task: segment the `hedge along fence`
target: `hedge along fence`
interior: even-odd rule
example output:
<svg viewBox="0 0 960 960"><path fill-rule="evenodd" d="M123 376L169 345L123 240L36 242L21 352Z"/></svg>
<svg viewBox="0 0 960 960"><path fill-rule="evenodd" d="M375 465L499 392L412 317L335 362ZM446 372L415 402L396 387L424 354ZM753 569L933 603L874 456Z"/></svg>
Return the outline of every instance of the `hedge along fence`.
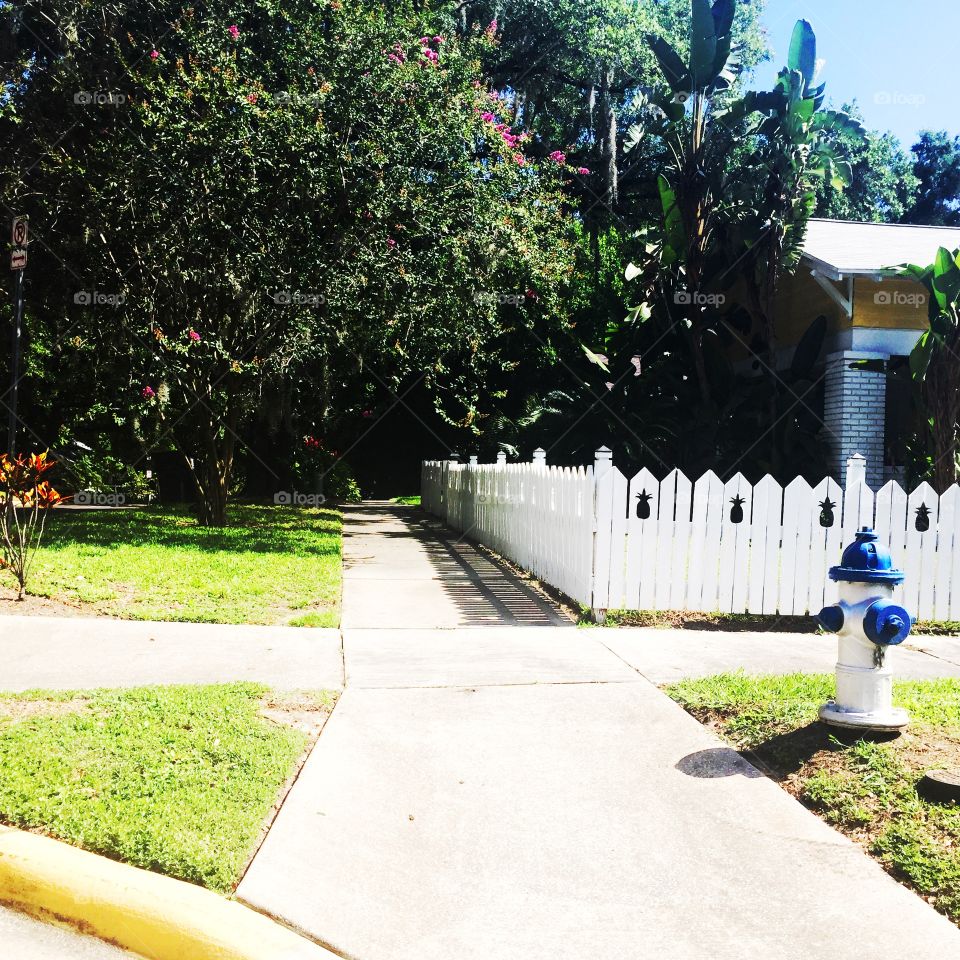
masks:
<svg viewBox="0 0 960 960"><path fill-rule="evenodd" d="M859 528L872 525L891 548L895 563L908 574L899 597L910 612L924 620L960 620L960 487L955 485L940 496L925 482L908 494L893 480L876 493L865 484L866 460L857 454L848 461L845 487L828 477L813 487L799 477L783 488L770 475L751 486L740 473L724 483L711 471L693 483L678 469L659 480L646 468L628 480L613 464L609 449L599 449L592 467L549 467L541 450L530 463L507 464L502 454L495 465L431 460L422 464L422 507L471 540L484 544L596 613L613 609L810 615L836 599L836 588L826 574Z"/></svg>

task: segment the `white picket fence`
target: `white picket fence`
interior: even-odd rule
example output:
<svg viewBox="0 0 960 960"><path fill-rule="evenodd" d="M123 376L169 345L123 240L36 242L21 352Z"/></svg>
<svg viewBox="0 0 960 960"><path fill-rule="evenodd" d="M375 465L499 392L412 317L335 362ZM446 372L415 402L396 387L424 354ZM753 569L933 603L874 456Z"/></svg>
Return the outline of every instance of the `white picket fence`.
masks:
<svg viewBox="0 0 960 960"><path fill-rule="evenodd" d="M954 486L940 496L925 482L909 495L893 480L875 494L865 483L866 461L859 454L848 461L845 488L829 477L813 487L799 477L783 488L768 475L752 487L740 473L724 483L711 471L693 483L678 469L659 480L646 468L628 480L612 463L610 451L601 447L592 466L575 468L548 466L541 450L530 464L487 464L428 461L422 464L422 502L425 509L471 540L484 544L597 613L607 609L799 614L813 614L836 599L836 587L826 575L860 527L872 526L891 549L895 563L907 572L899 599L919 619L960 621L960 487Z"/></svg>

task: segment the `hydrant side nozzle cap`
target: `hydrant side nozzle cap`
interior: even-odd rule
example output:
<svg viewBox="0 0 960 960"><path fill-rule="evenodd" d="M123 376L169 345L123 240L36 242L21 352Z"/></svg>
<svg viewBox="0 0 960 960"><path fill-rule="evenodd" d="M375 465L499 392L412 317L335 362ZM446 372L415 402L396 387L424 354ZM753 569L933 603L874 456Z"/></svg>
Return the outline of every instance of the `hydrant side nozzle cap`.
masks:
<svg viewBox="0 0 960 960"><path fill-rule="evenodd" d="M890 551L887 545L879 541L877 536L871 528L865 527L856 534L856 540L844 550L840 565L829 568L829 578L834 581L858 582L865 583L875 582L891 584L901 584L905 578L904 572L893 567Z"/></svg>
<svg viewBox="0 0 960 960"><path fill-rule="evenodd" d="M843 627L845 619L843 610L839 605L831 605L823 608L818 615L817 619L821 627L828 632L839 633Z"/></svg>

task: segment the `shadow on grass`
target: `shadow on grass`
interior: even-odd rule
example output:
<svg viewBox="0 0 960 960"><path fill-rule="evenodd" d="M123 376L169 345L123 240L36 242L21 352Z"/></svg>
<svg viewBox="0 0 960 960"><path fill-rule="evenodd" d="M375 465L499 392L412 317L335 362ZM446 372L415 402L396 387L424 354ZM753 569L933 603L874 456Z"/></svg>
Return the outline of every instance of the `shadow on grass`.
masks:
<svg viewBox="0 0 960 960"><path fill-rule="evenodd" d="M742 750L744 757L762 768L777 780L797 772L817 754L823 751L836 752L845 750L862 740L874 742L889 742L898 738L899 733L874 732L831 727L819 721L812 721L803 727L778 735L751 748Z"/></svg>
<svg viewBox="0 0 960 960"><path fill-rule="evenodd" d="M187 507L147 507L109 511L53 511L48 519L44 539L46 548L78 546L150 546L192 549L207 552L295 553L299 555L327 556L339 554L339 518L335 510L304 510L283 507L234 504L228 510L229 527L220 528L203 527Z"/></svg>

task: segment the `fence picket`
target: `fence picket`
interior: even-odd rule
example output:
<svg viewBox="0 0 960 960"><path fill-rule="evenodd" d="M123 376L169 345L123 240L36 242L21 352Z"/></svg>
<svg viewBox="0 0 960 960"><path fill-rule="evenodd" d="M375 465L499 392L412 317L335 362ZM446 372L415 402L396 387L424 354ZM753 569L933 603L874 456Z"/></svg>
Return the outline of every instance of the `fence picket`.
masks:
<svg viewBox="0 0 960 960"><path fill-rule="evenodd" d="M705 593L708 558L706 548L708 533L711 478L716 479L712 472L708 472L697 480L693 488L692 516L688 570L687 601L687 609L698 610L712 609ZM716 591L714 585L713 590L714 597Z"/></svg>
<svg viewBox="0 0 960 960"><path fill-rule="evenodd" d="M934 591L933 610L930 619L949 620L951 604L951 581L954 553L957 548L955 541L958 499L960 489L954 484L943 493L939 500L938 520L936 526L936 542L935 551L936 573Z"/></svg>
<svg viewBox="0 0 960 960"><path fill-rule="evenodd" d="M776 609L779 574L782 502L783 494L782 487L768 474L754 487L750 545L748 610L764 613L774 613Z"/></svg>
<svg viewBox="0 0 960 960"><path fill-rule="evenodd" d="M659 502L659 481L645 467L631 480L629 499L627 597L636 599L636 609L647 610L654 608L658 547L657 538Z"/></svg>
<svg viewBox="0 0 960 960"><path fill-rule="evenodd" d="M778 609L781 614L794 614L806 611L799 609L798 597L806 597L809 572L809 560L813 493L808 483L801 477L797 477L789 484L784 492L784 500L781 567L779 590Z"/></svg>

